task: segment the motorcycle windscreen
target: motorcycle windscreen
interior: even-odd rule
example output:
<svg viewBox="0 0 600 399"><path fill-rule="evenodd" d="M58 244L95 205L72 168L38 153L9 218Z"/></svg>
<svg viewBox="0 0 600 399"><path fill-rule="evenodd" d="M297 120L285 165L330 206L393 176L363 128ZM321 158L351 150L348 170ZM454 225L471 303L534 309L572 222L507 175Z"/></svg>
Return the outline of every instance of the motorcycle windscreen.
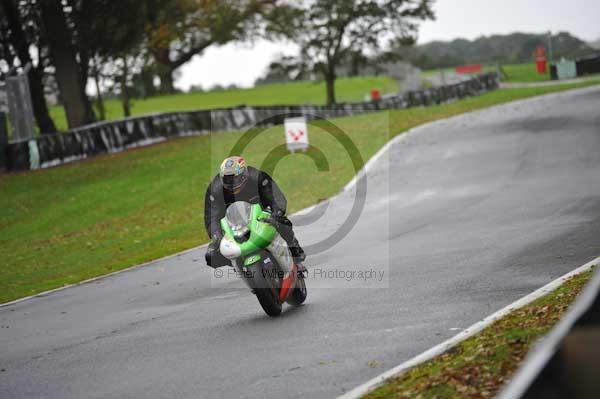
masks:
<svg viewBox="0 0 600 399"><path fill-rule="evenodd" d="M251 204L247 202L242 201L238 201L228 206L226 213L226 219L234 234L237 237L243 236L247 232L249 228L248 226L250 222L251 212Z"/></svg>

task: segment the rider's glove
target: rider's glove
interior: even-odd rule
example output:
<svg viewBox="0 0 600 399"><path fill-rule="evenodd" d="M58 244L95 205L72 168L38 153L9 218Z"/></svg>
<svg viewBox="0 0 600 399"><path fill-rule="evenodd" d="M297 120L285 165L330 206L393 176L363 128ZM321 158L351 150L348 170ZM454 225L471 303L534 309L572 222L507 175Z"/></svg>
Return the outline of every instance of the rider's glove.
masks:
<svg viewBox="0 0 600 399"><path fill-rule="evenodd" d="M260 220L265 223L267 223L271 225L276 228L279 224L279 222L278 218L274 215L273 216L272 214L267 217L261 218Z"/></svg>
<svg viewBox="0 0 600 399"><path fill-rule="evenodd" d="M215 232L211 237L212 241L208 244L207 250L205 254L205 259L208 266L215 268L222 266L224 258L220 253L219 246L220 246L220 242L223 236L219 231L219 233Z"/></svg>

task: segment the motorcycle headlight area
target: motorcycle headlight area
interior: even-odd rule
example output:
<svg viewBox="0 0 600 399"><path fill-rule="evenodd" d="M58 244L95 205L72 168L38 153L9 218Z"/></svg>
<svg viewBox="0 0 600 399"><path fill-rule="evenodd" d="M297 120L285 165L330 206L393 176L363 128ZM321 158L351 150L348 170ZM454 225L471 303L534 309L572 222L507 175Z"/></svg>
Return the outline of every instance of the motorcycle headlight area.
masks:
<svg viewBox="0 0 600 399"><path fill-rule="evenodd" d="M232 230L236 238L242 237L248 233L249 229L248 225L249 225L251 214L251 204L241 201L239 201L232 204L227 208L226 215L226 219L228 224Z"/></svg>

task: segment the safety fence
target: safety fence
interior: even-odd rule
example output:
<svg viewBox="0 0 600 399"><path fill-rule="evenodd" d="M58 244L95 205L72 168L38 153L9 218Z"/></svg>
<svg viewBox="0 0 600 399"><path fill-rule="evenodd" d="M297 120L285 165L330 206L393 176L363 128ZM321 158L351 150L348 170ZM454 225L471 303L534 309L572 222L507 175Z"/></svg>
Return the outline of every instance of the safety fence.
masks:
<svg viewBox="0 0 600 399"><path fill-rule="evenodd" d="M573 64L573 74L568 78L582 77L587 75L596 74L600 74L600 53L585 56L574 61L563 60L557 63L550 65L550 76L552 80L556 80L561 78L559 71L561 64Z"/></svg>
<svg viewBox="0 0 600 399"><path fill-rule="evenodd" d="M298 105L245 106L223 109L164 113L96 123L62 133L43 135L34 139L10 143L6 146L7 164L8 170L25 170L49 167L102 154L117 152L132 148L160 142L175 137L245 129L255 126L282 124L284 118L292 114L304 115L309 119L317 116L321 118L330 118L354 115L382 110L397 109L438 104L480 94L498 88L498 79L495 72L476 76L469 80L455 84L413 91L383 98L377 102L344 103L330 106Z"/></svg>

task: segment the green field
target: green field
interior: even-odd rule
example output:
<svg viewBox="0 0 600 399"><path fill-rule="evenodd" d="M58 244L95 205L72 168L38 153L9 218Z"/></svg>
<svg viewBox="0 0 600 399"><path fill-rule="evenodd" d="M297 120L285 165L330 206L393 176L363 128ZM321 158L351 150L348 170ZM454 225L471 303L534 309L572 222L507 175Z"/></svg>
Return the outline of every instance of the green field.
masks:
<svg viewBox="0 0 600 399"><path fill-rule="evenodd" d="M159 96L146 99L133 100L132 115L140 115L160 112L183 111L249 105L302 104L325 104L326 100L325 84L321 81L302 81L260 85L250 89L238 89ZM362 101L365 95L369 93L371 89L378 89L383 93L398 91L398 83L389 77L378 76L373 77L339 78L336 82L336 98L338 102L353 102ZM110 100L105 103L108 120L123 118L120 100ZM59 130L67 130L66 120L64 110L60 105L51 108L50 113Z"/></svg>
<svg viewBox="0 0 600 399"><path fill-rule="evenodd" d="M110 272L177 252L206 242L202 216L204 190L221 160L243 133L235 132L182 138L156 145L40 171L0 175L0 257L4 261L0 272L0 303ZM572 85L500 90L449 104L377 113L333 120L355 143L365 161L393 136L419 124L500 103L550 92L600 83L596 81ZM354 175L352 165L341 146L317 127L311 127L311 143L324 153L330 164L329 172L317 173L311 159L301 154L287 155L277 167L274 176L288 197L290 212L313 204L338 192ZM273 127L260 136L243 154L254 165L261 165L265 150L285 142L281 127Z"/></svg>
<svg viewBox="0 0 600 399"><path fill-rule="evenodd" d="M506 75L504 81L516 83L539 82L549 81L550 77L549 73L541 75L537 73L535 63L531 62L532 63L516 64L502 64L502 67ZM425 79L432 76L439 75L439 70L427 70L422 72ZM484 65L484 72L497 72L497 65ZM454 68L444 68L445 73L450 74L454 74Z"/></svg>
<svg viewBox="0 0 600 399"><path fill-rule="evenodd" d="M505 82L535 82L550 81L549 69L548 65L548 73L544 74L538 74L536 70L536 65L533 62L525 64L511 64L501 65L506 75Z"/></svg>
<svg viewBox="0 0 600 399"><path fill-rule="evenodd" d="M525 83L546 82L550 81L549 66L548 67L548 74L538 74L534 63L533 63L521 64L508 64L502 65L504 71L507 75L505 81L512 83ZM599 75L597 74L583 76L582 79L597 79ZM495 67L489 67L489 70L495 70Z"/></svg>
<svg viewBox="0 0 600 399"><path fill-rule="evenodd" d="M326 100L325 93L325 84L321 81L302 81L260 85L247 89L237 89L203 92L185 93L153 97L145 99L133 99L132 104L132 115L142 115L160 112L183 111L247 105L304 104L324 104ZM336 80L336 97L338 102L353 102L362 101L367 94L373 89L378 89L383 93L390 93L398 90L398 84L394 79L384 76L340 78ZM538 75L535 71L535 64L508 64L503 67L508 76L507 82L532 82L549 80L549 75ZM120 101L115 99L105 101L106 115L108 120L120 119L124 117ZM63 106L52 106L49 111L59 130L64 131L68 129ZM438 70L423 71L423 78L440 73ZM495 66L488 66L485 70L496 71ZM448 73L452 73L454 69L447 69Z"/></svg>

